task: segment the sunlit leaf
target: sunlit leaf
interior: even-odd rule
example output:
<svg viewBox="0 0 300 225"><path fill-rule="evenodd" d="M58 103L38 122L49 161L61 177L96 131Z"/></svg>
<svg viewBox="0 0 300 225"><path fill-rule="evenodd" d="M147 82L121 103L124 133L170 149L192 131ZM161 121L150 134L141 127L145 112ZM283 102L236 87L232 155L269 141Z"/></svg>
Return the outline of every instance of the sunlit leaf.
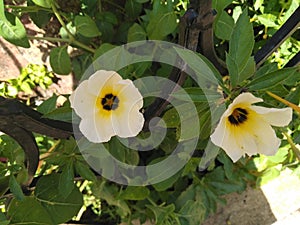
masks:
<svg viewBox="0 0 300 225"><path fill-rule="evenodd" d="M26 48L29 48L30 46L24 26L18 17L17 18L14 14L7 12L5 12L5 17L1 16L0 21L0 35L5 39L13 44Z"/></svg>
<svg viewBox="0 0 300 225"><path fill-rule="evenodd" d="M142 200L148 197L150 193L149 189L147 187L139 186L129 186L120 194L119 198L129 200Z"/></svg>
<svg viewBox="0 0 300 225"><path fill-rule="evenodd" d="M57 47L52 49L50 53L50 64L54 72L61 75L68 75L71 71L71 62L70 57L67 51L67 47L65 46L61 46L63 47Z"/></svg>

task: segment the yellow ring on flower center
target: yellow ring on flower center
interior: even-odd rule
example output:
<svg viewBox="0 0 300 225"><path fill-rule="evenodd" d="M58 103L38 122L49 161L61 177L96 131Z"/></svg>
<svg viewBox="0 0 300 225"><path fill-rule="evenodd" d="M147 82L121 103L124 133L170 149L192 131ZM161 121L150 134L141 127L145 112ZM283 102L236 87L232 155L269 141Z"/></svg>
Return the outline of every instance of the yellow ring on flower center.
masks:
<svg viewBox="0 0 300 225"><path fill-rule="evenodd" d="M248 118L248 111L245 109L241 108L237 108L233 110L232 114L228 117L228 121L233 125L239 125L245 122Z"/></svg>
<svg viewBox="0 0 300 225"><path fill-rule="evenodd" d="M101 102L103 109L108 111L117 109L119 105L119 101L118 97L110 93L111 94L106 94L104 98L101 99Z"/></svg>

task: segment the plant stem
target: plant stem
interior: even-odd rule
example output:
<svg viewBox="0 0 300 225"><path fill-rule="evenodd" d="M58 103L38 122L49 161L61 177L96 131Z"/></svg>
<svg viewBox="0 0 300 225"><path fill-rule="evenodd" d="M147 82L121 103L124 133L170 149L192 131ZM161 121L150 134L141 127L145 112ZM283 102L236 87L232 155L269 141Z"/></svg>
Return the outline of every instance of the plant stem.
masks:
<svg viewBox="0 0 300 225"><path fill-rule="evenodd" d="M18 10L22 11L22 13L37 12L43 10L43 11L52 12L52 10L45 8L40 7L36 5L34 6L30 6L14 5L5 5L5 8L9 9Z"/></svg>
<svg viewBox="0 0 300 225"><path fill-rule="evenodd" d="M271 92L267 91L266 93L277 100L290 107L296 111L296 112L300 113L300 107L282 98Z"/></svg>
<svg viewBox="0 0 300 225"><path fill-rule="evenodd" d="M285 132L283 132L283 133L291 147L292 150L296 156L299 161L300 161L300 149L298 149L289 135Z"/></svg>
<svg viewBox="0 0 300 225"><path fill-rule="evenodd" d="M157 206L157 204L149 197L147 197L147 199L153 206Z"/></svg>
<svg viewBox="0 0 300 225"><path fill-rule="evenodd" d="M92 53L95 53L95 49L91 48L88 46L76 40L72 33L70 32L62 18L57 9L54 3L51 4L51 5L53 12L61 25L66 31L69 37L69 39L68 43L73 44L83 49Z"/></svg>
<svg viewBox="0 0 300 225"><path fill-rule="evenodd" d="M52 3L51 6L54 13L59 22L66 31L71 41L71 42L75 40L75 37L73 35L66 26L66 25L58 11L54 3Z"/></svg>
<svg viewBox="0 0 300 225"><path fill-rule="evenodd" d="M48 37L44 37L32 36L28 35L28 37L27 35L28 39L33 40L43 40L53 42L64 42L71 43L71 40L70 39L62 38Z"/></svg>

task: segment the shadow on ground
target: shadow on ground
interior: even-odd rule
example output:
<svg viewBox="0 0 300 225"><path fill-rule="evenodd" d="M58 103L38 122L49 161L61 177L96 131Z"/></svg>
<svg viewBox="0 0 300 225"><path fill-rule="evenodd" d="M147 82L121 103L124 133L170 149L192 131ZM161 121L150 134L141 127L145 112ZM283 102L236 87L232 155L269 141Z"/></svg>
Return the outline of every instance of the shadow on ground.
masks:
<svg viewBox="0 0 300 225"><path fill-rule="evenodd" d="M217 212L209 217L202 225L270 225L276 222L276 218L273 214L269 203L261 189L248 188L247 190L240 194L237 193L233 193L225 196L227 203L226 205L219 205Z"/></svg>

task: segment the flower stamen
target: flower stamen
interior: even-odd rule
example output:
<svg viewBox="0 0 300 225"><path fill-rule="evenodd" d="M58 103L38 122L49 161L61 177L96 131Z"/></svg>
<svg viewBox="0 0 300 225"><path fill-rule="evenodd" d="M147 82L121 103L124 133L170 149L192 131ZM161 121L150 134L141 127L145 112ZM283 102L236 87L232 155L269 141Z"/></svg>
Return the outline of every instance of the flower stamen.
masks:
<svg viewBox="0 0 300 225"><path fill-rule="evenodd" d="M232 113L228 118L229 122L234 125L238 125L243 123L247 120L248 116L247 118L248 113L247 110L246 110L242 108L237 108L235 109L234 109Z"/></svg>
<svg viewBox="0 0 300 225"><path fill-rule="evenodd" d="M119 101L118 97L110 93L111 94L106 94L104 98L102 98L101 103L103 107L103 109L108 110L106 111L114 110L118 108Z"/></svg>

